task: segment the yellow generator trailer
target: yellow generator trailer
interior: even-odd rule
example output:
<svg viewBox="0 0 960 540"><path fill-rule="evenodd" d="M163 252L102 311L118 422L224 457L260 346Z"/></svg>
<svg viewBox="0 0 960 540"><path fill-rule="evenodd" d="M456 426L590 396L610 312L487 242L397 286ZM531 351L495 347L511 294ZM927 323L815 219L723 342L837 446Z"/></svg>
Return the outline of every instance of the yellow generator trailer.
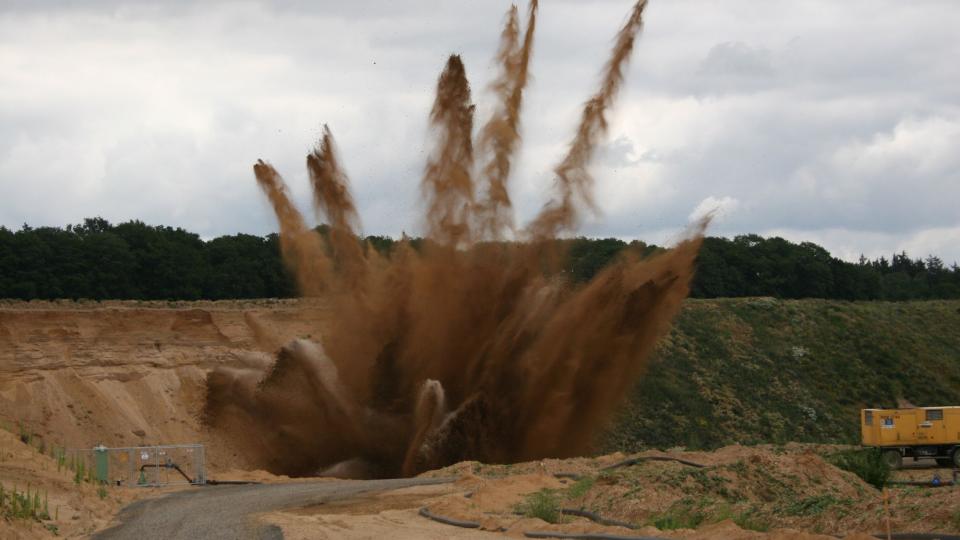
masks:
<svg viewBox="0 0 960 540"><path fill-rule="evenodd" d="M921 458L934 458L939 465L960 468L960 406L945 406L941 407L925 407L902 409L862 409L861 414L862 445L882 449L884 458L892 468L900 468L904 458L911 458L915 461Z"/></svg>

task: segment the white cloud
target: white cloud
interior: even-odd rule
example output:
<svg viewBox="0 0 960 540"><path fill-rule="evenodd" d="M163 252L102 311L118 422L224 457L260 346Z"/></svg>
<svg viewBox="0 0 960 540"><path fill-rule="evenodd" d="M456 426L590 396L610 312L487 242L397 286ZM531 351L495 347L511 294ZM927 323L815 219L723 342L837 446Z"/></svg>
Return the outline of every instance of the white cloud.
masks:
<svg viewBox="0 0 960 540"><path fill-rule="evenodd" d="M727 196L718 199L711 195L701 201L688 216L688 222L693 223L698 222L709 216L712 218L712 223L718 224L731 214L735 212L740 203L737 199Z"/></svg>
<svg viewBox="0 0 960 540"><path fill-rule="evenodd" d="M276 227L249 170L256 158L267 158L285 175L299 200L308 201L303 159L326 121L338 140L368 233L418 232L418 184L427 147L426 121L436 77L447 52L463 53L480 113L490 109L484 87L495 73L492 59L507 2L415 2L172 2L7 3L0 18L0 225L60 225L96 215L182 226L208 236L238 232L265 233ZM839 255L929 251L959 259L960 141L960 73L953 64L960 53L960 6L952 0L751 1L678 0L651 3L623 94L610 117L610 136L594 168L601 216L587 216L583 233L665 242L680 235L689 217L719 204L724 215L713 224L713 233L778 232L797 240L818 238ZM548 196L552 166L563 154L585 99L592 93L612 36L630 8L631 0L597 2L552 1L542 5L522 132L525 140L511 186L520 224L530 219Z"/></svg>

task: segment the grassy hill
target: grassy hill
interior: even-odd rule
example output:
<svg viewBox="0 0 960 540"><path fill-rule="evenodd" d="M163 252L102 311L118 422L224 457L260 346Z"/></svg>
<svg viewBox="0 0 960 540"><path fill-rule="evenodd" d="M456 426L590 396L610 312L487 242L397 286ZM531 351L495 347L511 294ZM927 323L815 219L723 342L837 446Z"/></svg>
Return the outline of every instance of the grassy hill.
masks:
<svg viewBox="0 0 960 540"><path fill-rule="evenodd" d="M863 407L894 407L900 399L918 406L960 405L960 301L874 302L853 302L814 300L778 300L771 298L688 300L670 335L662 343L646 376L636 387L632 400L605 441L605 449L634 450L637 446L711 448L733 443L780 443L789 441L859 443L858 410Z"/></svg>

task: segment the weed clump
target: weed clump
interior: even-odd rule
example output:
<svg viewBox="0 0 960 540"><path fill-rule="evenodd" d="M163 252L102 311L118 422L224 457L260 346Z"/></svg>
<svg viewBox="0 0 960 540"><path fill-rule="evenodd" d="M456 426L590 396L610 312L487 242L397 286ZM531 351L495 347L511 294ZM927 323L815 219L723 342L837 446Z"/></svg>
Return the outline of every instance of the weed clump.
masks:
<svg viewBox="0 0 960 540"><path fill-rule="evenodd" d="M517 513L532 518L538 518L548 523L559 523L562 515L561 510L561 500L553 490L544 489L527 496L516 508Z"/></svg>
<svg viewBox="0 0 960 540"><path fill-rule="evenodd" d="M827 461L839 468L853 473L869 484L878 489L882 489L889 479L891 474L891 470L888 464L883 460L881 450L874 448L838 452L828 457Z"/></svg>

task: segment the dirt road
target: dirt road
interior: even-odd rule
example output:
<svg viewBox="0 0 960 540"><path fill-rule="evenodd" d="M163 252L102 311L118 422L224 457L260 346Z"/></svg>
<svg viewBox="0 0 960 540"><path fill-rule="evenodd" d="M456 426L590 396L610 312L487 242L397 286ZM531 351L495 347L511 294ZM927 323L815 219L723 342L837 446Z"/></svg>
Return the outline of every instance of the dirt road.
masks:
<svg viewBox="0 0 960 540"><path fill-rule="evenodd" d="M259 523L254 515L264 512L309 505L350 497L366 492L414 486L447 483L451 479L411 479L360 481L332 481L253 485L204 487L134 503L121 512L118 525L93 536L96 540L203 539L279 539L283 537L278 527Z"/></svg>

